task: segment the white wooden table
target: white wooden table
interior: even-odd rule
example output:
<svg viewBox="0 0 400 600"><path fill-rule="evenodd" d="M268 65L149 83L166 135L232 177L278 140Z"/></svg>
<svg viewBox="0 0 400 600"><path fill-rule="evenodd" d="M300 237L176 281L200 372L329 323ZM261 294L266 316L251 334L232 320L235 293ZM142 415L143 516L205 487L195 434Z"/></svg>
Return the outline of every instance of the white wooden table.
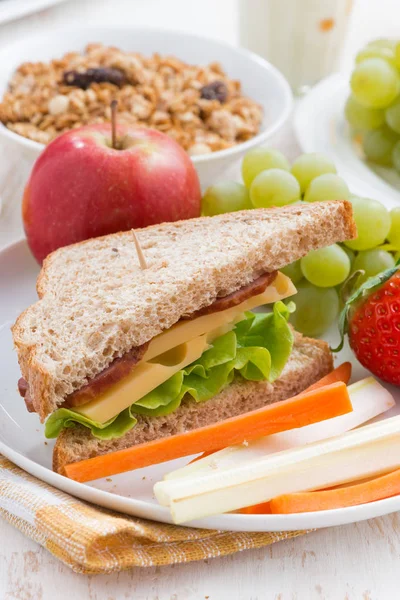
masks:
<svg viewBox="0 0 400 600"><path fill-rule="evenodd" d="M266 600L388 600L399 598L400 542L400 513L358 524L318 531L300 538L279 543L264 549L237 554L226 558L161 568L137 569L110 576L84 576L75 574L44 550L0 519L0 600L46 600L61 599L116 600L125 599L146 600ZM71 0L54 8L0 28L0 45L39 29L78 23L125 25L148 25L199 32L235 43L238 16L236 0L204 0L200 3L193 0ZM343 62L348 65L356 48L371 37L398 35L398 0L357 0ZM19 237L22 232L19 215L19 199L27 167L10 158L4 148L0 148L0 190L5 200L0 219L0 247ZM274 145L294 156L298 151L289 126L274 141Z"/></svg>

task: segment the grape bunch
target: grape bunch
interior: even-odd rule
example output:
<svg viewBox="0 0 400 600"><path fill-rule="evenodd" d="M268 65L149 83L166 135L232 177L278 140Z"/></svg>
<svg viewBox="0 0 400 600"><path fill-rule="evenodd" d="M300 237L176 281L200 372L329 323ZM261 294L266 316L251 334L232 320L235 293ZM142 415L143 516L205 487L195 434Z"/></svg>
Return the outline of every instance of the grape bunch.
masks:
<svg viewBox="0 0 400 600"><path fill-rule="evenodd" d="M228 181L217 183L206 190L202 206L203 214L208 216L252 208L279 206L301 202L310 202L349 198L353 205L354 217L358 230L358 238L342 244L336 244L312 252L281 270L296 284L297 292L295 298L296 310L290 317L295 328L305 335L320 336L335 322L341 307L340 290L347 277L359 269L365 272L358 281L359 285L366 279L394 265L400 257L400 208L393 209L391 213L377 200L352 196L345 181L337 174L335 166L329 158L319 153L301 154L291 166L282 153L274 149L259 147L247 152L242 163L242 173L243 183Z"/></svg>
<svg viewBox="0 0 400 600"><path fill-rule="evenodd" d="M347 100L345 107L345 116L355 135L361 140L364 153L367 159L377 164L385 166L393 166L400 174L400 41L388 39L373 40L357 54L355 67L352 73L350 82L351 94Z"/></svg>

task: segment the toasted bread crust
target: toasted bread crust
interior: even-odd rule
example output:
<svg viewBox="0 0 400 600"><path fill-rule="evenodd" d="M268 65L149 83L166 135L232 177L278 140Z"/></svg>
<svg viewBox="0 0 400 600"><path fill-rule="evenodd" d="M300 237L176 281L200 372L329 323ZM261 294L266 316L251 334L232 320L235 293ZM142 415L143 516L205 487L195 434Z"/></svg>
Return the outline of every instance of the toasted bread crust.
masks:
<svg viewBox="0 0 400 600"><path fill-rule="evenodd" d="M68 464L156 439L169 436L196 428L201 427L259 408L270 403L288 398L302 391L332 370L333 366L332 355L326 342L305 338L297 333L293 352L280 378L273 385L267 382L252 382L237 380L216 397L206 402L198 404L192 400L186 399L175 412L164 417L146 417L138 416L138 424L123 437L116 440L102 441L93 437L88 429L81 426L64 430L57 440L53 454L53 469L64 475L64 467Z"/></svg>
<svg viewBox="0 0 400 600"><path fill-rule="evenodd" d="M12 329L22 375L28 382L30 396L42 421L62 403L65 397L78 389L133 347L142 345L184 317L245 286L262 274L276 270L306 254L309 250L352 238L356 235L351 203L339 201L287 206L277 209L260 209L153 226L137 231L150 268L143 271L139 268L131 233L125 232L89 240L56 251L45 260L37 285L40 300L21 315Z"/></svg>

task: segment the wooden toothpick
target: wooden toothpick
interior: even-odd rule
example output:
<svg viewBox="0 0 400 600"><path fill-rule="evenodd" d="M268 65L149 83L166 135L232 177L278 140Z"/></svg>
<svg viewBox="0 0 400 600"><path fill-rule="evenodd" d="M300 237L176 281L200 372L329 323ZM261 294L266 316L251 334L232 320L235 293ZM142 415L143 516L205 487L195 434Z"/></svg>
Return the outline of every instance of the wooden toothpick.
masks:
<svg viewBox="0 0 400 600"><path fill-rule="evenodd" d="M138 257L141 269L143 270L148 268L143 252L135 232L132 228L132 233Z"/></svg>

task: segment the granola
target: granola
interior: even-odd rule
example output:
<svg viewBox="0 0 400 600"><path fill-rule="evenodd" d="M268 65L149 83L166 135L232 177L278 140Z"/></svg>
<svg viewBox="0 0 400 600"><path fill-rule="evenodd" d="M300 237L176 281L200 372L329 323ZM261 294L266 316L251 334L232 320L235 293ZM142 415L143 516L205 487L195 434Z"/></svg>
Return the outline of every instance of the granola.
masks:
<svg viewBox="0 0 400 600"><path fill-rule="evenodd" d="M88 124L108 122L111 116L110 103L115 98L118 102L120 123L152 127L169 135L193 156L225 149L250 139L259 132L263 116L262 108L258 103L242 95L240 82L227 77L217 62L204 66L186 64L176 57L156 55L146 57L138 53L131 53L97 43L87 45L84 53L70 52L48 63L24 63L16 70L0 105L0 121L11 130L32 140L46 144L63 132Z"/></svg>

